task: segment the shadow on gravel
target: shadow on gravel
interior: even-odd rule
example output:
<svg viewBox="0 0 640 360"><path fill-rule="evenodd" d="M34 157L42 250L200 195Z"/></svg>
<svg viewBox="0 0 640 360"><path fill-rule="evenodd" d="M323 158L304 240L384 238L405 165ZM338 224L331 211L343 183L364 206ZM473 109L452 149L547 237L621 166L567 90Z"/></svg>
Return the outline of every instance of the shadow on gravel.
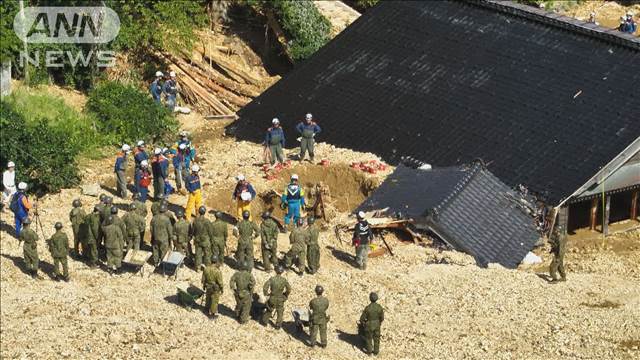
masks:
<svg viewBox="0 0 640 360"><path fill-rule="evenodd" d="M338 333L338 339L347 343L361 350L362 351L364 351L364 342L362 338L362 337L357 334L350 334L338 329L338 330L335 331Z"/></svg>
<svg viewBox="0 0 640 360"><path fill-rule="evenodd" d="M338 260L343 262L351 266L351 267L358 268L358 266L353 255L346 252L330 246L325 247L330 250L331 250L332 255Z"/></svg>
<svg viewBox="0 0 640 360"><path fill-rule="evenodd" d="M28 271L25 263L22 257L13 256L5 254L0 255L12 261L14 265L21 270L24 274L31 275ZM39 265L38 268L39 272L45 273L51 280L55 278L54 272L55 274L55 269L53 265L49 263L43 261L39 261Z"/></svg>
<svg viewBox="0 0 640 360"><path fill-rule="evenodd" d="M304 330L300 331L298 327L293 321L284 321L282 325L282 329L288 334L299 341L308 346L309 346L309 338L307 334Z"/></svg>

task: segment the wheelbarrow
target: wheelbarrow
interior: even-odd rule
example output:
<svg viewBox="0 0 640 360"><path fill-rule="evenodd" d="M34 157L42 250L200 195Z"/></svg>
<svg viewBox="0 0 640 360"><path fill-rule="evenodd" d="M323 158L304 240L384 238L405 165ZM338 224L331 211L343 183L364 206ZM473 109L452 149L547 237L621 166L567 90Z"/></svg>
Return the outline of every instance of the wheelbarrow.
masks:
<svg viewBox="0 0 640 360"><path fill-rule="evenodd" d="M205 293L203 290L192 284L182 283L177 286L177 293L178 299L181 305L187 309L191 310L197 306L197 302Z"/></svg>
<svg viewBox="0 0 640 360"><path fill-rule="evenodd" d="M293 309L292 313L292 317L293 317L297 332L300 333L304 332L304 328L310 326L309 314L308 310L304 309Z"/></svg>
<svg viewBox="0 0 640 360"><path fill-rule="evenodd" d="M139 273L142 277L144 274L144 266L152 255L152 253L148 251L130 249L126 254L122 261L125 265L130 267L134 269L134 272Z"/></svg>
<svg viewBox="0 0 640 360"><path fill-rule="evenodd" d="M179 269L182 265L186 256L180 252L174 251L169 251L162 260L161 265L164 276L165 275L173 276L175 280L177 278Z"/></svg>

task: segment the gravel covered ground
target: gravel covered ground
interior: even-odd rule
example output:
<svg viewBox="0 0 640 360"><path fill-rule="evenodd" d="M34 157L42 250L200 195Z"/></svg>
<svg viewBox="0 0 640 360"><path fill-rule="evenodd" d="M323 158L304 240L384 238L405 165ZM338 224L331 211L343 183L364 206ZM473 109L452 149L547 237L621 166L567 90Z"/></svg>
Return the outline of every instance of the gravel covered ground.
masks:
<svg viewBox="0 0 640 360"><path fill-rule="evenodd" d="M50 278L52 260L42 241L39 247L44 280L33 280L23 272L22 250L3 224L0 254L1 335L0 350L2 358L115 358L362 359L367 357L360 349L361 343L356 333L356 323L371 291L379 291L381 303L386 310L380 359L552 359L567 358L590 359L636 359L640 357L640 248L636 245L617 252L614 248L569 251L566 259L570 281L551 285L537 274L544 266L510 270L495 266L480 270L465 254L402 243L388 236L396 254L371 259L366 272L353 268L352 249L335 238L332 228L328 227L321 234L322 255L320 272L314 276L285 273L294 290L286 304L284 330L265 328L254 321L242 326L233 319L234 299L228 287L221 299L221 317L211 322L199 309L188 311L176 303L176 281L155 273L144 277L130 273L112 276L99 269L91 270L79 261L70 260L71 283L54 282ZM261 157L260 146L221 137L222 124L215 124L205 131L190 125L203 143L201 147L206 188L205 197L218 191L231 191L236 173L244 172L261 193L272 184L262 178L259 167L254 165ZM316 284L323 284L330 301L329 346L325 349L312 349L306 346L307 335L295 333L290 310L308 305ZM72 199L80 196L79 189L68 189L40 200L40 212L46 235L51 236L54 221L63 220L70 235L67 218ZM332 164L376 158L321 145L318 158L329 158ZM98 165L111 169L109 161L91 163L85 174L85 182L108 184L112 175L99 170ZM189 269L182 269L177 282L199 283L200 275ZM640 244L640 232L618 236L612 240ZM254 269L259 291L269 275ZM224 279L227 283L233 272L229 266L223 266ZM96 202L95 198L81 196L87 209ZM279 250L288 250L287 237L281 237ZM172 196L171 203L184 205L184 197ZM388 172L369 177L381 180ZM4 213L2 219L11 223L13 218ZM540 251L547 265L550 260L544 251Z"/></svg>

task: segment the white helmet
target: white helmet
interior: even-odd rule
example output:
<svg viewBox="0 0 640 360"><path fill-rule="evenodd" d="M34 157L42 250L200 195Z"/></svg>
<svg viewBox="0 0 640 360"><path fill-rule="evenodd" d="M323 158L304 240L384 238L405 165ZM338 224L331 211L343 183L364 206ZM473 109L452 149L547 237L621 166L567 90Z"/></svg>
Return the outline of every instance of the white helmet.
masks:
<svg viewBox="0 0 640 360"><path fill-rule="evenodd" d="M186 144L184 143L180 143L182 144L179 144L178 148L182 150L186 149Z"/></svg>
<svg viewBox="0 0 640 360"><path fill-rule="evenodd" d="M148 161L146 160L142 160L140 163L141 166L143 167L147 167L148 165Z"/></svg>
<svg viewBox="0 0 640 360"><path fill-rule="evenodd" d="M236 180L239 181L243 181L245 180L245 176L241 174L240 174L236 176Z"/></svg>
<svg viewBox="0 0 640 360"><path fill-rule="evenodd" d="M308 120L311 120L313 117L311 113L307 113L305 117L307 121Z"/></svg>
<svg viewBox="0 0 640 360"><path fill-rule="evenodd" d="M173 71L172 70L169 74L171 78L172 76L172 78L176 77L176 73Z"/></svg>
<svg viewBox="0 0 640 360"><path fill-rule="evenodd" d="M140 147L145 145L145 142L143 140L140 140L137 142L137 146Z"/></svg>
<svg viewBox="0 0 640 360"><path fill-rule="evenodd" d="M188 132L185 130L183 130L178 134L182 137L186 137L188 136Z"/></svg>
<svg viewBox="0 0 640 360"><path fill-rule="evenodd" d="M366 214L362 211L360 211L357 213L357 217L360 219L364 219L365 215Z"/></svg>
<svg viewBox="0 0 640 360"><path fill-rule="evenodd" d="M165 154L169 151L169 149L165 147L163 148L162 149L162 153Z"/></svg>
<svg viewBox="0 0 640 360"><path fill-rule="evenodd" d="M13 161L9 161L7 164L7 168L10 168L15 167L15 163Z"/></svg>
<svg viewBox="0 0 640 360"><path fill-rule="evenodd" d="M121 149L123 150L121 151L128 152L130 151L130 146L127 144L123 144Z"/></svg>
<svg viewBox="0 0 640 360"><path fill-rule="evenodd" d="M155 148L154 150L154 154L157 155L158 155L162 153L162 149L160 148Z"/></svg>
<svg viewBox="0 0 640 360"><path fill-rule="evenodd" d="M155 74L156 77L163 77L164 74L160 71L157 71Z"/></svg>
<svg viewBox="0 0 640 360"><path fill-rule="evenodd" d="M297 174L292 174L291 176L291 180L298 180L299 178Z"/></svg>
<svg viewBox="0 0 640 360"><path fill-rule="evenodd" d="M21 190L26 190L27 188L27 184L24 182L20 182L18 185L18 189Z"/></svg>
<svg viewBox="0 0 640 360"><path fill-rule="evenodd" d="M276 125L280 123L279 119L275 118L273 118L272 123L274 125Z"/></svg>
<svg viewBox="0 0 640 360"><path fill-rule="evenodd" d="M192 172L197 172L195 173L199 172L200 168L199 165L195 164L192 167Z"/></svg>

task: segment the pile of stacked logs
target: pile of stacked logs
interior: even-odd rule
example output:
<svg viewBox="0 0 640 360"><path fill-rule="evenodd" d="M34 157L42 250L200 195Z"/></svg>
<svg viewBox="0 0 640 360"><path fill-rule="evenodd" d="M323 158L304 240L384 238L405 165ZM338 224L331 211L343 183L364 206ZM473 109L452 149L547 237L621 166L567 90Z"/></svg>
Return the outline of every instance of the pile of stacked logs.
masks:
<svg viewBox="0 0 640 360"><path fill-rule="evenodd" d="M222 118L226 116L233 117L235 112L260 94L273 80L261 78L237 66L231 59L228 48L221 46L196 44L191 53L172 54L165 52L158 53L159 57L168 64L168 69L175 72L178 76L179 90L183 100L205 114L209 114L214 118Z"/></svg>

